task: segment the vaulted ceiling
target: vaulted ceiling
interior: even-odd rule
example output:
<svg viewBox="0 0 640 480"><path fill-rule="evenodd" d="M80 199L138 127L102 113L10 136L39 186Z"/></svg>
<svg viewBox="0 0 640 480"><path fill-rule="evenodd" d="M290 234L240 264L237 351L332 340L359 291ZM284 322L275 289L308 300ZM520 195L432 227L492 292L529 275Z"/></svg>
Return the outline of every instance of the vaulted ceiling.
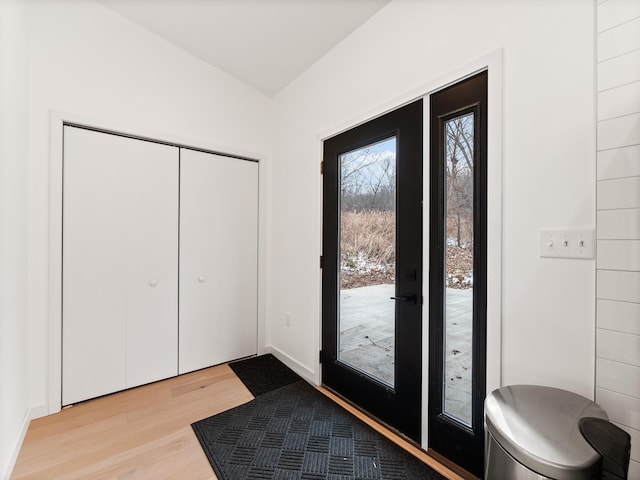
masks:
<svg viewBox="0 0 640 480"><path fill-rule="evenodd" d="M273 96L386 5L391 0L97 0L102 4L132 21L269 96Z"/></svg>

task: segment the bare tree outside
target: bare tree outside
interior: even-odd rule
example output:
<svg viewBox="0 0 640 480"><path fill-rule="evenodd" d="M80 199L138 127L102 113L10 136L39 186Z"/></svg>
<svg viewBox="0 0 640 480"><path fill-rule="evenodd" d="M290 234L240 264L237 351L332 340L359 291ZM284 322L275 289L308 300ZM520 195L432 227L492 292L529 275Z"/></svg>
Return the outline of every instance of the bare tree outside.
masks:
<svg viewBox="0 0 640 480"><path fill-rule="evenodd" d="M340 230L340 288L345 289L383 284L393 284L395 279L396 189L396 170L395 137L382 142L341 155L340 199L341 203ZM446 191L446 233L447 237L446 284L448 288L464 289L473 288L473 207L474 163L474 122L473 113L451 119L445 123Z"/></svg>
<svg viewBox="0 0 640 480"><path fill-rule="evenodd" d="M446 268L446 286L450 288L465 289L473 287L473 207L474 165L474 117L472 113L445 122L446 195L446 232L447 237Z"/></svg>
<svg viewBox="0 0 640 480"><path fill-rule="evenodd" d="M370 147L342 155L341 197L342 201L341 211L391 211L395 209L395 178L396 174L395 159L395 153L387 151L374 151Z"/></svg>
<svg viewBox="0 0 640 480"><path fill-rule="evenodd" d="M367 147L341 155L341 174L340 259L341 263L340 288L344 289L383 284L393 284L395 277L395 228L396 180L395 137Z"/></svg>

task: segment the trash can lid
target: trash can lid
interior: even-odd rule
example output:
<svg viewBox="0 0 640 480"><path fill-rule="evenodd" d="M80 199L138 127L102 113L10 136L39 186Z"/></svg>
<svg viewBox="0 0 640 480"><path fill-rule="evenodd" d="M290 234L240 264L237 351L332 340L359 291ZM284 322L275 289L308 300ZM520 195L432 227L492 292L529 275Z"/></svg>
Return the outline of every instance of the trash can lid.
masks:
<svg viewBox="0 0 640 480"><path fill-rule="evenodd" d="M577 394L557 388L529 385L514 385L500 388L492 392L485 400L485 421L488 430L505 451L526 467L541 475L559 480L592 479L598 474L600 456L589 444L580 432L579 423L581 418L588 417L608 419L605 411L594 402Z"/></svg>

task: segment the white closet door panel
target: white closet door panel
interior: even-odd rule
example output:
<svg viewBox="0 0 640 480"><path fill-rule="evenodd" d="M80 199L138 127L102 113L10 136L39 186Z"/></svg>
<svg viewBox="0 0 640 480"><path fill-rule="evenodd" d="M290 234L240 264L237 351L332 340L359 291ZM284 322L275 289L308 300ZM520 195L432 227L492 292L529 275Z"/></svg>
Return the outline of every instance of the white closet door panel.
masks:
<svg viewBox="0 0 640 480"><path fill-rule="evenodd" d="M257 251L258 167L257 163L183 149L181 153L180 258L179 371L183 373L256 353L257 349Z"/></svg>
<svg viewBox="0 0 640 480"><path fill-rule="evenodd" d="M225 339L227 349L220 347L229 360L239 358L257 353L257 291L258 185L258 163L225 158L221 165L223 178L233 179L224 184L222 189L223 217L222 238L223 246L222 264L223 280L222 285L224 302L222 304L222 320L230 323L230 328L225 325Z"/></svg>
<svg viewBox="0 0 640 480"><path fill-rule="evenodd" d="M178 178L178 148L72 127L65 127L63 234L63 404L68 404L131 387L177 374Z"/></svg>
<svg viewBox="0 0 640 480"><path fill-rule="evenodd" d="M128 169L127 174L126 227L127 231L126 254L128 268L126 281L127 295L126 348L127 354L126 384L131 387L177 375L178 317L178 182L179 150L175 147L131 139L127 146Z"/></svg>
<svg viewBox="0 0 640 480"><path fill-rule="evenodd" d="M219 195L225 180L221 177L217 160L209 154L187 150L181 150L180 177L181 186L180 209L180 266L179 341L179 372L184 373L215 364L220 355L218 345L226 334L221 323L223 297L221 260L223 247L222 240L222 207L219 200Z"/></svg>
<svg viewBox="0 0 640 480"><path fill-rule="evenodd" d="M126 250L126 230L118 227L126 213L126 183L122 181L122 174L126 169L126 160L122 152L125 139L72 127L64 127L64 200L63 233L63 406L122 389L126 386L125 349L126 287L123 281L126 270L126 258L120 253Z"/></svg>

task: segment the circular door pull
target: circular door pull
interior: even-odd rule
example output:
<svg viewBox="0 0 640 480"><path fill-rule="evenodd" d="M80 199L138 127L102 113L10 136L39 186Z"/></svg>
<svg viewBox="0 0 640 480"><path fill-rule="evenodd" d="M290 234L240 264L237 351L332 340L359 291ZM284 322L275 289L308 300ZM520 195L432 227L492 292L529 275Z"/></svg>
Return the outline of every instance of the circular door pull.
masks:
<svg viewBox="0 0 640 480"><path fill-rule="evenodd" d="M206 277L203 275L202 275L198 277L198 281L201 283L204 283L206 281Z"/></svg>
<svg viewBox="0 0 640 480"><path fill-rule="evenodd" d="M159 280L153 279L149 281L149 285L152 287L156 287L158 285L158 281Z"/></svg>

